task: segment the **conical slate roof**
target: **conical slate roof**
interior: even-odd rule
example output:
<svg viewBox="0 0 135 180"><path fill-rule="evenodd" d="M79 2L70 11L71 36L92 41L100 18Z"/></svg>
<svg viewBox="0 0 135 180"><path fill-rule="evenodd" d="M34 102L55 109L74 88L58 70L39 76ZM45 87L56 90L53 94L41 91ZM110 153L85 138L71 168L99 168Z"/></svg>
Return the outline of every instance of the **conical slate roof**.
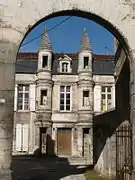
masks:
<svg viewBox="0 0 135 180"><path fill-rule="evenodd" d="M92 50L88 36L88 34L85 28L84 27L84 31L80 42L80 51L89 50L87 51L92 51Z"/></svg>
<svg viewBox="0 0 135 180"><path fill-rule="evenodd" d="M52 51L52 47L51 43L49 39L48 32L47 28L45 28L45 30L41 39L40 44L40 48L38 49L42 50L46 49L47 50Z"/></svg>

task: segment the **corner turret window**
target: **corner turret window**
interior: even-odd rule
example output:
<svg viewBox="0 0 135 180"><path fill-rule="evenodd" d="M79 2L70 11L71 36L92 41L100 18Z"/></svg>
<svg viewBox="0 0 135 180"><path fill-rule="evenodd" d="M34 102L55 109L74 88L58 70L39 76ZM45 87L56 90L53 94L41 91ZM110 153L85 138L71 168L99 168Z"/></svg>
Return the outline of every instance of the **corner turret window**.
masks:
<svg viewBox="0 0 135 180"><path fill-rule="evenodd" d="M86 56L84 58L84 68L88 68L89 58L90 57Z"/></svg>
<svg viewBox="0 0 135 180"><path fill-rule="evenodd" d="M42 57L42 68L46 68L48 65L48 56L44 55Z"/></svg>
<svg viewBox="0 0 135 180"><path fill-rule="evenodd" d="M68 72L68 63L64 63L66 62L62 63L62 72Z"/></svg>
<svg viewBox="0 0 135 180"><path fill-rule="evenodd" d="M40 104L45 106L46 104L47 106L47 90L41 90L41 100Z"/></svg>
<svg viewBox="0 0 135 180"><path fill-rule="evenodd" d="M89 106L89 92L90 91L87 90L83 91L83 106Z"/></svg>

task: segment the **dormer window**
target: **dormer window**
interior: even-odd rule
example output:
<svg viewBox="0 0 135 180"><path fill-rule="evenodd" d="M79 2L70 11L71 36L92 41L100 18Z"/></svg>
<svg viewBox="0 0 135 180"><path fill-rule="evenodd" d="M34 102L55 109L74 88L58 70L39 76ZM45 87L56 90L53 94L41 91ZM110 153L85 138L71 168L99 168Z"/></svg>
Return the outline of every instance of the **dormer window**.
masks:
<svg viewBox="0 0 135 180"><path fill-rule="evenodd" d="M58 71L61 73L71 73L72 72L71 63L72 65L72 60L69 56L65 55L63 56L58 59L59 61L59 66Z"/></svg>
<svg viewBox="0 0 135 180"><path fill-rule="evenodd" d="M46 68L48 65L48 56L44 55L42 57L42 68Z"/></svg>
<svg viewBox="0 0 135 180"><path fill-rule="evenodd" d="M86 56L84 58L84 68L88 68L89 58L90 57Z"/></svg>
<svg viewBox="0 0 135 180"><path fill-rule="evenodd" d="M62 72L68 72L68 63L64 62L62 64Z"/></svg>

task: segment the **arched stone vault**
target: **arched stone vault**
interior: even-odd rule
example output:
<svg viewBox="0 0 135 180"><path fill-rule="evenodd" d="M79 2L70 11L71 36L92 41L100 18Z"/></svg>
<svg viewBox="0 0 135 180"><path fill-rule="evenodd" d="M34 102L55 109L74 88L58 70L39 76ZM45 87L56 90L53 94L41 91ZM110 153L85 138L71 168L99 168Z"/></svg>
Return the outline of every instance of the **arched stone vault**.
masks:
<svg viewBox="0 0 135 180"><path fill-rule="evenodd" d="M134 99L135 88L134 84L135 78L134 68L135 50L135 14L134 12L135 0L115 0L111 1L105 0L58 0L13 0L1 0L0 3L0 174L0 179L11 179L10 175L11 149L12 136L13 112L14 81L15 69L16 54L19 46L25 36L32 28L43 20L52 17L60 15L75 15L85 17L93 20L99 23L113 33L118 39L122 45L127 55L131 61L130 63L131 69L130 67L131 74L130 78L131 84L131 88L130 86L131 93L130 97L133 102L131 105L131 119L134 125L135 124L134 119L135 115L134 110ZM133 140L134 138L134 127L133 125Z"/></svg>

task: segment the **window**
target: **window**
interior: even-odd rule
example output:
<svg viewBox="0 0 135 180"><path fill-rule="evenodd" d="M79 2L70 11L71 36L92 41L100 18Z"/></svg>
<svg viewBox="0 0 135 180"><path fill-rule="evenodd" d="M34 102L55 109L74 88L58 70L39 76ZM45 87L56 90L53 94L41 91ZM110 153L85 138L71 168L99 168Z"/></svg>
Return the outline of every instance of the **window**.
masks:
<svg viewBox="0 0 135 180"><path fill-rule="evenodd" d="M41 103L39 104L43 105L47 105L47 90L41 90Z"/></svg>
<svg viewBox="0 0 135 180"><path fill-rule="evenodd" d="M111 108L112 106L112 87L110 86L102 86L101 93L101 111L105 111Z"/></svg>
<svg viewBox="0 0 135 180"><path fill-rule="evenodd" d="M87 90L85 91L83 91L83 106L89 106L89 91Z"/></svg>
<svg viewBox="0 0 135 180"><path fill-rule="evenodd" d="M70 88L72 87L68 86L60 86L60 110L61 110L65 111L63 110L68 111L70 110Z"/></svg>
<svg viewBox="0 0 135 180"><path fill-rule="evenodd" d="M66 62L62 63L62 72L68 72L68 63L64 63Z"/></svg>
<svg viewBox="0 0 135 180"><path fill-rule="evenodd" d="M89 57L85 56L87 57L84 57L84 68L87 68L88 67Z"/></svg>
<svg viewBox="0 0 135 180"><path fill-rule="evenodd" d="M29 85L18 85L18 100L17 104L18 110L28 110L29 106Z"/></svg>
<svg viewBox="0 0 135 180"><path fill-rule="evenodd" d="M16 127L16 151L21 152L27 152L28 150L28 124L17 124Z"/></svg>
<svg viewBox="0 0 135 180"><path fill-rule="evenodd" d="M44 56L43 54L42 59L42 66L43 68L47 67L48 63L48 56Z"/></svg>

